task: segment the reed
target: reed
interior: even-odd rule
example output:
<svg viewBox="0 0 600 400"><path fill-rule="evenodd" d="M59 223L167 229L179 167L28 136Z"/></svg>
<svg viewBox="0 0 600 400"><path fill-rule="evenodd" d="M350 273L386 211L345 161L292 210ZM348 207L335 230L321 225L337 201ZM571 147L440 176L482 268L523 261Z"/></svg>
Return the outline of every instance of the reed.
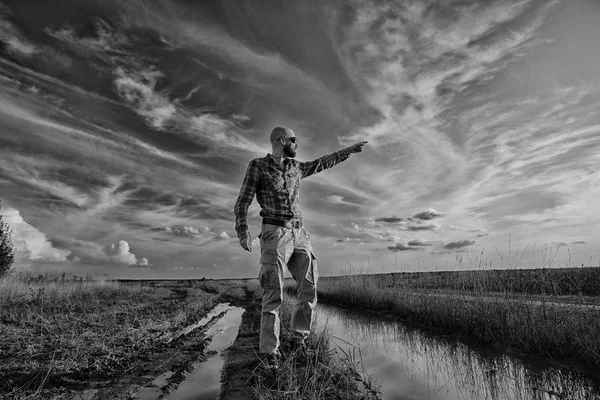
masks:
<svg viewBox="0 0 600 400"><path fill-rule="evenodd" d="M598 298L582 295L582 287L598 286L597 281L588 284L585 280L597 275L598 270L587 269L483 271L470 271L390 274L360 274L322 278L319 284L319 300L389 314L399 319L415 322L446 334L450 333L485 344L497 346L553 360L564 360L595 369L600 367L600 312ZM541 287L530 282L548 282Z"/></svg>

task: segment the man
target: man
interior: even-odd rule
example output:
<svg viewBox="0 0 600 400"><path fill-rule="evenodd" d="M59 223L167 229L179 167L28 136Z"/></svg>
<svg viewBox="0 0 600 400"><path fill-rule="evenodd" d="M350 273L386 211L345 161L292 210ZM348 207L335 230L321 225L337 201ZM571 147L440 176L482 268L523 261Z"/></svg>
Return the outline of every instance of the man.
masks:
<svg viewBox="0 0 600 400"><path fill-rule="evenodd" d="M302 347L310 332L314 308L317 302L317 285L318 275L316 258L309 240L310 236L304 228L298 201L300 180L334 166L348 158L351 153L361 152L366 140L310 162L299 162L294 159L299 144L293 131L289 128L275 127L269 136L273 152L265 157L252 160L249 164L234 209L236 220L236 230L242 248L252 252L252 240L247 223L247 211L255 195L261 207L260 216L263 217L261 232L259 236L261 249L259 280L262 288L262 307L259 352L266 357L271 367L277 368L279 353L279 344L280 323L278 311L283 297L284 265L288 268L296 283L298 299L291 322L291 329L298 344Z"/></svg>

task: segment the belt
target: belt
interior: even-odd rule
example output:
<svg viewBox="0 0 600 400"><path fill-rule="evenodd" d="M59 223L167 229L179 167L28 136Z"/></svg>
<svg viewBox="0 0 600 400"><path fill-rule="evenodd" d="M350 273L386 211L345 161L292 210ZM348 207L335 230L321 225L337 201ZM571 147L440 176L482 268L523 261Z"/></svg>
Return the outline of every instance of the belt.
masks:
<svg viewBox="0 0 600 400"><path fill-rule="evenodd" d="M302 221L300 220L294 220L286 221L269 218L263 218L262 224L268 224L275 225L287 228L301 228L302 226Z"/></svg>

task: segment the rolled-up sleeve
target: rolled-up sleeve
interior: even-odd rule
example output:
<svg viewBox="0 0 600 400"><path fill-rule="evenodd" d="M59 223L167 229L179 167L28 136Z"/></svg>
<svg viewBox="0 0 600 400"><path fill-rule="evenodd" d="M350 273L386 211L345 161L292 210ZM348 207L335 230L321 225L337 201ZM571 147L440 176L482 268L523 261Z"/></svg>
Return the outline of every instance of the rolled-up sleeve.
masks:
<svg viewBox="0 0 600 400"><path fill-rule="evenodd" d="M259 170L255 159L249 163L236 203L234 207L234 212L236 220L235 228L239 239L240 238L246 235L248 230L247 217L248 209L254 198L259 180Z"/></svg>
<svg viewBox="0 0 600 400"><path fill-rule="evenodd" d="M320 172L324 170L332 167L347 159L351 154L348 149L343 149L324 156L318 159L312 161L299 163L299 167L302 173L302 179L312 175Z"/></svg>

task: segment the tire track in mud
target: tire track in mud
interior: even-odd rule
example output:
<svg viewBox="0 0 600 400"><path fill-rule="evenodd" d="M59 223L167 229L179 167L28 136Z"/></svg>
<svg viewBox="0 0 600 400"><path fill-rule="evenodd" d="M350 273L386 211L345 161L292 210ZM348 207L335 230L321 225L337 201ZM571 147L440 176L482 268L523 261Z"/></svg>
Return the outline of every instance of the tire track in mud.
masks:
<svg viewBox="0 0 600 400"><path fill-rule="evenodd" d="M215 307L201 320L178 331L173 334L163 335L159 344L152 353L141 354L131 366L117 377L108 380L94 389L75 395L74 399L86 398L79 395L86 392L93 395L92 400L115 400L136 399L146 388L156 399L163 398L176 389L197 366L213 356L216 352L205 352L212 338L205 335L206 331L219 321L228 311L221 303Z"/></svg>

